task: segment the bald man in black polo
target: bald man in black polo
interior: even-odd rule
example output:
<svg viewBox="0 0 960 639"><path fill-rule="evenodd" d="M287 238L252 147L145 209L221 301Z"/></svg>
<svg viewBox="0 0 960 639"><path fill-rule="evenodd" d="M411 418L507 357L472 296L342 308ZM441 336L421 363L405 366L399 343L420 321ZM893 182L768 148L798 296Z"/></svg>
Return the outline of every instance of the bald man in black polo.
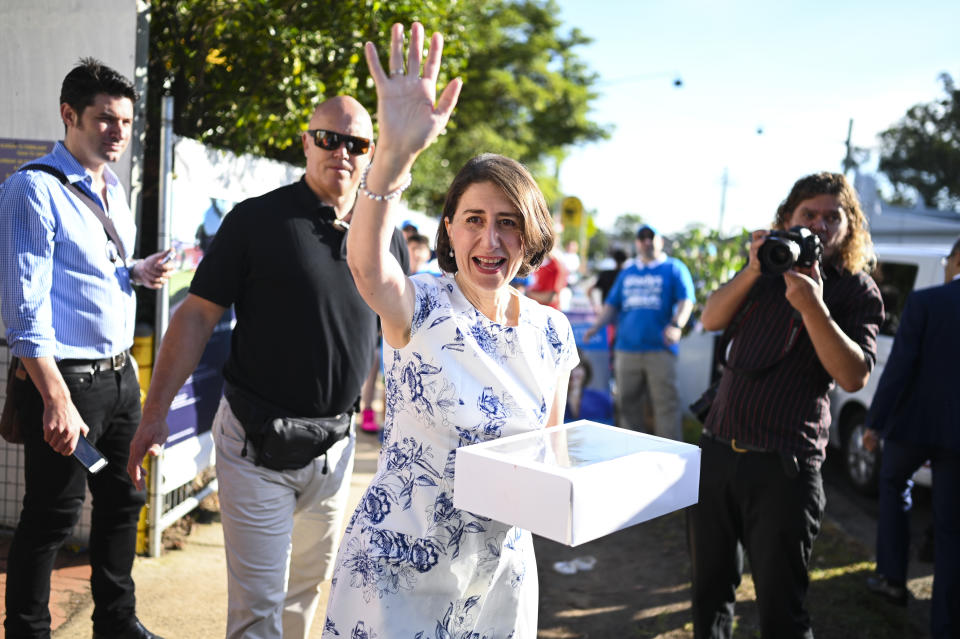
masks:
<svg viewBox="0 0 960 639"><path fill-rule="evenodd" d="M174 315L159 352L140 427L132 445L129 471L136 481L143 481L138 463L146 452L157 454L168 433L164 418L176 393L196 365L205 344L222 314L233 304L237 316L229 357L224 369L226 389L213 425L228 574L228 639L306 639L318 600L318 585L329 577L349 491L355 439L353 429L325 453L298 468L272 469L259 448L259 429L274 418L352 418L376 345L376 317L358 294L346 262L345 237L363 170L368 166L373 152L371 118L355 99L339 96L318 106L302 139L307 169L303 180L241 203L226 216L196 273L188 297ZM406 271L409 257L401 234L396 230L390 250ZM279 455L296 455L297 450L280 450Z"/></svg>

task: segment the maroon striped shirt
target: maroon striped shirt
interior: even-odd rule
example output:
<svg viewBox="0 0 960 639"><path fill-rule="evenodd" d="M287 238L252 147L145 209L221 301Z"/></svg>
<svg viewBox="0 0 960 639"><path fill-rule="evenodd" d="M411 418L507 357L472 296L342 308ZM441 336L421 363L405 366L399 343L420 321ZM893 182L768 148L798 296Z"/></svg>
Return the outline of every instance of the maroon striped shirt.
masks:
<svg viewBox="0 0 960 639"><path fill-rule="evenodd" d="M723 438L763 448L787 453L817 465L823 461L829 434L830 416L828 392L835 382L821 364L801 320L785 297L786 287L782 276L763 276L754 285L752 306L742 320L732 339L726 368L705 425L707 429ZM824 267L823 297L832 317L844 333L861 347L871 371L876 361L876 339L883 316L883 303L878 287L870 276L863 272L852 274ZM783 356L793 327L800 329L795 345ZM736 372L761 369L774 362L773 366L756 377Z"/></svg>

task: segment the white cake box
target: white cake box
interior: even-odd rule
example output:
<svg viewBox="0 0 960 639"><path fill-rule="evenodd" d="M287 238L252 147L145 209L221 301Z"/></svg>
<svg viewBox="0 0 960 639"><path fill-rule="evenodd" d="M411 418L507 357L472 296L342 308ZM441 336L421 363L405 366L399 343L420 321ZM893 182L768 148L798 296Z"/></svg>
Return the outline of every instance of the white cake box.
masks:
<svg viewBox="0 0 960 639"><path fill-rule="evenodd" d="M560 426L462 447L456 453L454 507L529 530L536 534L571 546L575 546L627 527L696 503L698 499L700 450L697 446L584 420Z"/></svg>

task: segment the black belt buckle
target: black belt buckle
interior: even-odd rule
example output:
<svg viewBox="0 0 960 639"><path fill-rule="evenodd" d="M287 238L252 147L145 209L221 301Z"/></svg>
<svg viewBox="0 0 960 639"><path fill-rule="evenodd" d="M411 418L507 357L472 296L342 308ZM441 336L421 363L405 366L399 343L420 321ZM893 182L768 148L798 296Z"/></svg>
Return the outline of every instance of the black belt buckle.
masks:
<svg viewBox="0 0 960 639"><path fill-rule="evenodd" d="M736 439L734 438L730 440L730 447L734 452L739 453L743 453L750 452L752 448L741 448L737 446Z"/></svg>
<svg viewBox="0 0 960 639"><path fill-rule="evenodd" d="M742 454L749 452L769 452L768 450L749 444L738 444L736 438L728 439L724 438L715 433L704 428L702 431L703 436L713 440L723 446L728 447L735 453Z"/></svg>

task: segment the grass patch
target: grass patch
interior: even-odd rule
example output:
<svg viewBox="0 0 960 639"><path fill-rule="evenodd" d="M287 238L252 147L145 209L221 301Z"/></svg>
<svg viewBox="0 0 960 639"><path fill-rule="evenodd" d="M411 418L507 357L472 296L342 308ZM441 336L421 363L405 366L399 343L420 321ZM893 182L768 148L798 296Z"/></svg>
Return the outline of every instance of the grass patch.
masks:
<svg viewBox="0 0 960 639"><path fill-rule="evenodd" d="M168 281L168 295L173 298L185 296L185 291L189 286L196 271L190 270L181 270L172 274Z"/></svg>
<svg viewBox="0 0 960 639"><path fill-rule="evenodd" d="M898 607L867 591L864 584L866 577L875 570L869 550L829 521L824 520L820 535L814 545L810 568L811 581L806 602L816 639L900 639L928 636L929 608L928 602L911 601L908 608ZM736 616L734 626L734 637L761 637L754 583L747 565L745 571L737 593ZM693 636L684 634L654 635L655 636ZM692 624L684 627L684 631L692 631Z"/></svg>
<svg viewBox="0 0 960 639"><path fill-rule="evenodd" d="M682 425L683 441L687 443L698 444L700 440L703 428L703 424L697 420L688 416L684 416L682 420Z"/></svg>
<svg viewBox="0 0 960 639"><path fill-rule="evenodd" d="M930 606L915 601L907 608L892 605L882 598L867 591L864 584L866 577L875 570L869 550L829 521L824 520L821 532L814 545L810 568L811 581L806 603L817 639L898 639L927 636ZM754 588L751 576L745 573L743 581L737 591L738 598L736 636L747 637L760 636L756 613Z"/></svg>
<svg viewBox="0 0 960 639"><path fill-rule="evenodd" d="M866 590L865 580L875 569L868 550L845 534L830 521L824 521L821 533L815 544L811 568L811 584L808 596L808 608L813 616L818 637L835 637L839 639L871 638L884 639L900 639L906 637L921 637L927 635L929 620L929 605L922 606L917 602L906 608L896 606Z"/></svg>

